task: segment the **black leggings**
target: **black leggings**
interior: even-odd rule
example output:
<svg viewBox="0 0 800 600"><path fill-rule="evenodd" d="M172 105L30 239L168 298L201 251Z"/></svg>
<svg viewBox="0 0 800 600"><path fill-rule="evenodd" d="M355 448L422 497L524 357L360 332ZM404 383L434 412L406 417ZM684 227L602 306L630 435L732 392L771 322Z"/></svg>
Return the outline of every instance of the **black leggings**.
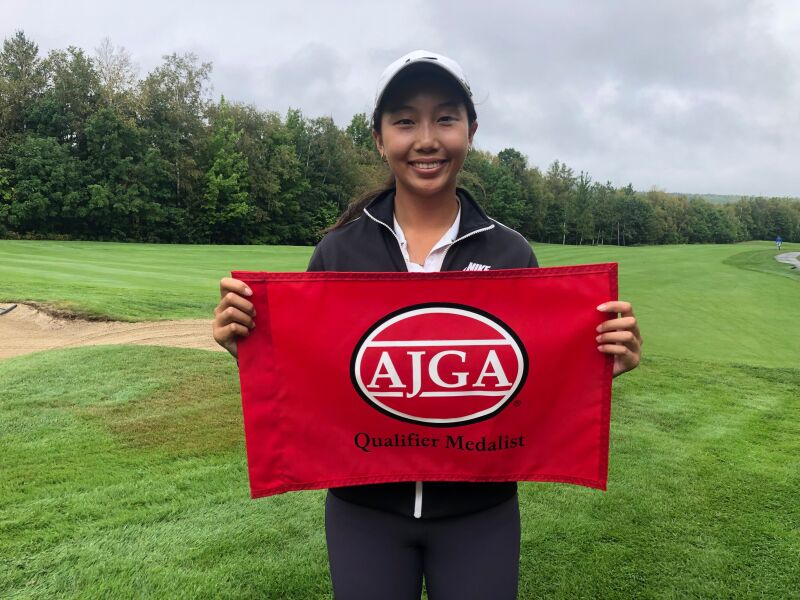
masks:
<svg viewBox="0 0 800 600"><path fill-rule="evenodd" d="M463 516L435 519L419 519L360 506L340 499L328 493L326 501L326 533L331 574L335 599L340 600L419 600L424 573L429 600L516 599L520 543L520 520L517 496L489 509Z"/></svg>

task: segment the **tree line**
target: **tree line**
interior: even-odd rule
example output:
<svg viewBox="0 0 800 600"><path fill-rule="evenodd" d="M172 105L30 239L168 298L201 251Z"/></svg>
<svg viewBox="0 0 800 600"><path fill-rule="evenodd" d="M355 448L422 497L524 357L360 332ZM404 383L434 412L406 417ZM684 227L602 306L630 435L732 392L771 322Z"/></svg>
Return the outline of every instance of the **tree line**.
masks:
<svg viewBox="0 0 800 600"><path fill-rule="evenodd" d="M0 61L0 237L202 243L314 244L352 198L383 184L389 174L374 148L367 114L356 114L346 128L339 128L330 117L309 118L293 108L284 116L240 103L209 99L211 65L190 54L170 54L142 80L129 54L106 40L90 55L76 46L39 55L38 46L21 31L4 40ZM748 198L722 205L654 190L646 193L598 182L556 160L545 172L530 164L521 152L509 147L496 154L473 150L460 173L460 184L472 192L490 215L534 241L570 244L620 244L724 243L781 236L788 241L800 241L800 202L778 198Z"/></svg>

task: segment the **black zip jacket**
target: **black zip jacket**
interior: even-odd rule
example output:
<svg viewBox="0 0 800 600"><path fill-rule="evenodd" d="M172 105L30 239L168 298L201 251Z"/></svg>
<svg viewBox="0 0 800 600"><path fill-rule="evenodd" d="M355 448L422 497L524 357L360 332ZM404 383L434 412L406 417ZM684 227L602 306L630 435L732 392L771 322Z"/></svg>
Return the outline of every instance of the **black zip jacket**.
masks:
<svg viewBox="0 0 800 600"><path fill-rule="evenodd" d="M316 247L308 267L309 271L369 272L389 272L408 271L393 227L394 189L374 199L363 211L363 215L326 235ZM532 249L524 236L489 218L466 190L458 188L457 193L461 202L461 219L457 238L445 253L442 271L522 268L539 266ZM421 518L435 518L460 515L492 507L512 497L518 488L515 482L423 482ZM333 488L329 490L338 498L367 507L413 516L418 491L414 481Z"/></svg>

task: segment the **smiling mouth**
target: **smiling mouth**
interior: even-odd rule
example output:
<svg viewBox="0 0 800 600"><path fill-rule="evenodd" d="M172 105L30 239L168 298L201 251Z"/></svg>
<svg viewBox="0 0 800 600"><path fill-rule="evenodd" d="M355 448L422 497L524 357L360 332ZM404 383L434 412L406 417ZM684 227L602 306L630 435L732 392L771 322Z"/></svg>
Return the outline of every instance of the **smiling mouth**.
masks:
<svg viewBox="0 0 800 600"><path fill-rule="evenodd" d="M432 170L438 168L448 161L444 160L439 160L437 161L411 161L408 163L417 168L424 170Z"/></svg>

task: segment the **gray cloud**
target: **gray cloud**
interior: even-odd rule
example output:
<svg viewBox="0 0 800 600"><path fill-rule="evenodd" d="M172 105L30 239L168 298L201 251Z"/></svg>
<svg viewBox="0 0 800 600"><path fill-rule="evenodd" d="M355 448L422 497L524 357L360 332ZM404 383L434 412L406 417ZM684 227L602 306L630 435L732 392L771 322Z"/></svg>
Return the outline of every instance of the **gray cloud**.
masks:
<svg viewBox="0 0 800 600"><path fill-rule="evenodd" d="M688 191L711 191L730 193L800 194L800 182L795 174L800 148L795 138L800 100L797 46L775 30L775 23L799 16L784 8L780 16L774 4L750 2L677 2L663 3L575 1L555 4L501 3L489 15L436 3L440 19L449 21L447 44L460 46L477 75L475 88L489 98L481 108L481 134L492 148L510 144L527 152L533 162L545 167L554 157L619 185L631 181L638 188L658 187Z"/></svg>
<svg viewBox="0 0 800 600"><path fill-rule="evenodd" d="M284 113L289 106L301 108L307 116L331 115L343 126L355 112L369 112L377 79L384 66L410 49L423 48L450 55L464 66L477 96L480 126L476 145L496 152L507 146L517 147L542 169L556 158L600 180L647 189L653 186L676 191L800 196L800 141L800 5L790 0L672 0L668 2L569 0L554 2L459 0L392 2L360 0L346 4L317 1L286 3L139 2L134 6L83 0L70 3L2 2L4 22L0 29L4 37L21 27L45 50L73 44L91 50L106 36L127 47L145 75L165 53L191 51L214 63L214 94Z"/></svg>

